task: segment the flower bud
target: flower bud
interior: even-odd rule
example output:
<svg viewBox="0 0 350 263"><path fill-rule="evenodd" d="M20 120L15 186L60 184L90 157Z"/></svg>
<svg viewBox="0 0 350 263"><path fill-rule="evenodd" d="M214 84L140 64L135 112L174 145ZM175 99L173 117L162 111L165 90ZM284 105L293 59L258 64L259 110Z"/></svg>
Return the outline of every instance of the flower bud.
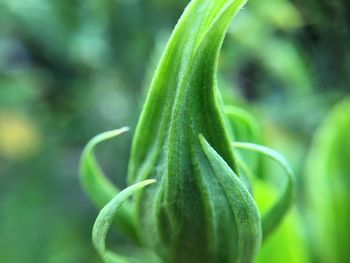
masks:
<svg viewBox="0 0 350 263"><path fill-rule="evenodd" d="M186 9L173 33L153 79L149 95L139 121L133 143L128 178L130 184L147 179L154 179L158 182L137 195L136 200L138 226L145 246L155 251L164 262L171 263L179 262L198 263L252 262L261 242L261 221L254 200L239 177L239 173L217 98L216 81L215 77L219 52L230 21L244 3L242 0L194 0Z"/></svg>

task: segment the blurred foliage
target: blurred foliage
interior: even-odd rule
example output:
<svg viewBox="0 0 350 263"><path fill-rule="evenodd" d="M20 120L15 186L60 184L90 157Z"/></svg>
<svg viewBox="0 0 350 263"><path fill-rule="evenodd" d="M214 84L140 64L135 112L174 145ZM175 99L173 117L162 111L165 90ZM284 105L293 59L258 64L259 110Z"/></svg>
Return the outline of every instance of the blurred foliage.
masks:
<svg viewBox="0 0 350 263"><path fill-rule="evenodd" d="M160 0L88 0L84 1L12 0L0 0L0 210L0 261L8 263L17 262L99 262L90 242L90 234L96 211L82 192L77 175L79 155L88 139L99 132L128 125L134 127L143 101L144 93L165 39L174 26L188 1ZM226 104L242 106L253 114L263 127L259 141L284 153L298 175L302 173L306 154L316 128L329 110L349 92L350 74L350 2L345 0L292 0L256 1L252 0L238 16L225 41L219 67L219 85ZM100 148L98 155L106 172L117 185L124 186L132 131L129 136ZM299 215L307 198L305 183L309 176L318 181L318 176L306 172L305 177L298 176L300 191L297 206L285 223L298 230L289 230L287 226L271 240L279 235L293 235L286 242L305 244L308 231ZM275 178L272 174L280 172L262 160L258 163L259 176ZM314 249L312 255L316 263L320 252ZM348 180L339 179L343 186L349 186ZM298 254L302 255L307 246L302 245ZM339 173L331 165L328 173ZM121 243L116 234L112 242ZM332 262L346 262L343 258Z"/></svg>
<svg viewBox="0 0 350 263"><path fill-rule="evenodd" d="M309 153L306 165L305 178L307 182L308 196L306 196L307 204L305 208L310 231L310 238L312 242L315 256L319 262L348 262L350 259L350 253L348 246L350 239L349 227L350 215L350 207L349 203L350 195L349 189L350 181L350 165L349 161L350 153L350 100L346 99L334 108L318 130Z"/></svg>

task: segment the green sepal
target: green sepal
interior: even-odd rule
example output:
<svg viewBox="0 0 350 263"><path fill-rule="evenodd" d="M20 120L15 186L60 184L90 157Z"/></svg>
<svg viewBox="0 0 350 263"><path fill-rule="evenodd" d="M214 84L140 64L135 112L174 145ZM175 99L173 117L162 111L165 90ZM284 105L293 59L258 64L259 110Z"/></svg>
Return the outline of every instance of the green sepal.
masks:
<svg viewBox="0 0 350 263"><path fill-rule="evenodd" d="M199 139L203 149L210 163L212 170L224 191L230 204L232 212L234 215L237 227L238 235L237 239L238 247L238 262L252 262L260 249L262 234L260 214L252 195L238 177L227 164L209 144L201 134Z"/></svg>
<svg viewBox="0 0 350 263"><path fill-rule="evenodd" d="M128 187L117 194L108 204L103 207L98 216L93 227L92 236L92 242L95 248L98 253L103 259L105 263L135 263L152 262L145 258L142 260L135 258L130 257L116 254L106 249L105 239L112 222L118 211L131 195L140 190L146 186L152 184L157 181L150 179L135 184Z"/></svg>
<svg viewBox="0 0 350 263"><path fill-rule="evenodd" d="M285 171L287 176L287 183L280 196L276 202L269 211L262 216L263 239L265 240L276 228L281 222L291 207L295 198L295 181L293 172L285 158L277 152L267 147L250 143L236 142L232 142L233 147L257 152L264 155L280 164Z"/></svg>
<svg viewBox="0 0 350 263"><path fill-rule="evenodd" d="M87 144L83 151L80 161L80 180L85 192L94 203L97 208L101 208L107 204L119 191L117 187L113 185L111 181L106 177L96 159L94 153L95 148L100 143L120 135L130 129L127 126L122 128L101 133L92 138ZM130 208L125 204L120 210L115 219L119 229L135 242L138 242L138 237L135 229L134 220L131 214Z"/></svg>

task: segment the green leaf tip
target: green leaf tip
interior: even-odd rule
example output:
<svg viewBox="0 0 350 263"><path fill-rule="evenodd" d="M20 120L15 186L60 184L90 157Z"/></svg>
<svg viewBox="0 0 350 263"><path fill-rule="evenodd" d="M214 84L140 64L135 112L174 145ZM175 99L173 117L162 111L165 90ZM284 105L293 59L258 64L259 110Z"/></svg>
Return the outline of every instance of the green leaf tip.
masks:
<svg viewBox="0 0 350 263"><path fill-rule="evenodd" d="M259 212L255 202L252 196L240 179L210 145L202 135L199 135L200 142L205 153L211 164L211 166L226 195L229 200L232 212L234 214L238 232L238 256L239 262L252 262L260 249L262 236L261 221Z"/></svg>
<svg viewBox="0 0 350 263"><path fill-rule="evenodd" d="M147 186L156 182L157 181L153 179L149 179L130 186L123 190L114 197L108 204L103 207L98 216L93 227L92 236L92 242L96 250L107 263L112 262L128 262L123 256L119 256L110 252L106 248L105 239L113 219L118 210L129 197L136 192ZM115 258L112 261L111 258Z"/></svg>
<svg viewBox="0 0 350 263"><path fill-rule="evenodd" d="M104 206L119 192L119 188L113 185L112 183L104 173L97 161L94 152L96 147L101 143L105 141L116 137L128 131L129 127L125 127L118 129L104 132L92 138L85 147L81 156L80 165L80 181L86 193L99 209ZM130 208L127 206L123 206L121 210L115 218L116 223L121 231L133 240L138 241L138 235L135 229L134 221L132 218Z"/></svg>
<svg viewBox="0 0 350 263"><path fill-rule="evenodd" d="M287 182L285 187L276 203L273 206L270 211L265 214L262 219L263 233L263 238L266 239L280 223L287 213L292 205L295 198L295 181L294 174L289 164L285 158L280 154L276 151L270 148L263 146L250 143L236 142L232 142L232 144L235 148L248 150L256 152L262 154L271 159L277 162L285 170L287 177Z"/></svg>
<svg viewBox="0 0 350 263"><path fill-rule="evenodd" d="M96 205L101 207L111 200L119 190L110 181L104 174L95 157L94 151L98 144L104 141L111 139L124 133L130 129L128 127L125 127L118 129L104 132L93 137L87 144L82 153L80 163L80 179L85 191L89 196L95 203Z"/></svg>

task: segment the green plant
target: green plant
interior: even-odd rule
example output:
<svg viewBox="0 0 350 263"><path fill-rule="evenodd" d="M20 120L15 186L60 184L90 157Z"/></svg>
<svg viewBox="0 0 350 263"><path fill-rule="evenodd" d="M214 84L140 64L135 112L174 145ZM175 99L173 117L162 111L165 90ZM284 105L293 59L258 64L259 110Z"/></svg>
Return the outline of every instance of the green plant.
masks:
<svg viewBox="0 0 350 263"><path fill-rule="evenodd" d="M276 227L290 207L293 199L293 178L289 166L280 155L268 148L248 143L231 142L216 88L216 72L219 52L226 32L232 18L244 4L245 0L193 0L185 10L170 39L153 78L150 90L134 136L129 164L128 187L120 192L104 176L93 155L93 149L100 142L126 132L126 128L101 134L96 137L88 144L83 153L81 163L81 177L83 186L88 194L99 207L103 207L93 228L93 243L96 249L105 262L199 262L203 263L226 262L252 262L260 249L261 244ZM285 169L287 175L287 185L272 208L264 214L260 213L254 199L251 172L249 167L239 158L238 149L249 150L264 154L280 163ZM106 249L105 240L108 230L114 219L120 230L135 243L135 249L127 255L117 254ZM231 117L250 125L246 114L231 110ZM132 194L133 200L127 201Z"/></svg>
<svg viewBox="0 0 350 263"><path fill-rule="evenodd" d="M312 145L307 159L305 173L307 192L307 198L306 213L308 221L308 226L315 256L318 262L349 262L350 254L348 247L350 240L349 228L350 216L349 194L350 177L349 173L350 169L349 159L350 155L350 102L349 98L337 105L330 113L319 128L314 136Z"/></svg>

